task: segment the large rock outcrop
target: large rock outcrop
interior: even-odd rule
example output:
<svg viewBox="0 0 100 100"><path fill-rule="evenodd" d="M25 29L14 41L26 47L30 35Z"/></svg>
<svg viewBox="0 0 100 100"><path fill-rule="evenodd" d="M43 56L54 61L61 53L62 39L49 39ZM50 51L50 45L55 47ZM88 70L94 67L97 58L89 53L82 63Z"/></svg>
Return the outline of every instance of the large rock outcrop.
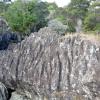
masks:
<svg viewBox="0 0 100 100"><path fill-rule="evenodd" d="M100 100L100 46L98 42L97 43L92 41L84 36L77 35L60 37L54 32L51 29L47 28L43 28L45 29L41 29L38 33L33 33L27 38L17 45L15 47L13 50L0 51L0 81L4 83L6 87L25 93L27 92L29 97L33 100L37 100L37 98L40 98L40 100L46 100L44 99L51 100Z"/></svg>

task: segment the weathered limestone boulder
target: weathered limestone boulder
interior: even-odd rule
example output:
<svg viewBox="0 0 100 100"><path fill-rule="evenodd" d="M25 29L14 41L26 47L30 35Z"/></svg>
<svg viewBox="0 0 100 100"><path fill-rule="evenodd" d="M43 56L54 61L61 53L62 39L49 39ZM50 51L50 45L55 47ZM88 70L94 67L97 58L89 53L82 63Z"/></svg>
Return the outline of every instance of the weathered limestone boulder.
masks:
<svg viewBox="0 0 100 100"><path fill-rule="evenodd" d="M91 40L84 36L79 35L67 36L59 37L55 32L48 28L43 28L45 29L41 29L38 33L33 33L27 38L17 45L15 46L13 50L0 51L0 81L4 83L7 87L13 89L17 91L20 90L24 92L27 91L31 96L32 100L39 100L37 99L43 100L47 99L52 100L100 100L100 46L98 42L91 41Z"/></svg>

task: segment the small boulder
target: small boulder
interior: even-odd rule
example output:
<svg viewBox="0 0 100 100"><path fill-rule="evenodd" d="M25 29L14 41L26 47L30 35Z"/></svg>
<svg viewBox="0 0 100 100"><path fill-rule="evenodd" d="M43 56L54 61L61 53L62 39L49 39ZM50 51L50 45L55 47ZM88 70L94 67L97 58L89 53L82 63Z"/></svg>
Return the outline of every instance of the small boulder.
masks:
<svg viewBox="0 0 100 100"><path fill-rule="evenodd" d="M11 97L10 100L31 100L27 95L18 93L19 92L13 92Z"/></svg>

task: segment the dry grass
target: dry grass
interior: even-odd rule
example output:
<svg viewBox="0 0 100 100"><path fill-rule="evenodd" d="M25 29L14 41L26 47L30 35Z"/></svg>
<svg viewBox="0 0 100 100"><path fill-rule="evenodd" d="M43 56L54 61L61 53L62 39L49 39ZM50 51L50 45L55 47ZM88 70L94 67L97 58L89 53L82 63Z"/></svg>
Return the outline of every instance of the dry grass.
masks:
<svg viewBox="0 0 100 100"><path fill-rule="evenodd" d="M84 40L87 40L91 42L92 43L99 44L100 46L100 35L96 34L93 34L89 33L91 34L86 34L82 33L81 35Z"/></svg>
<svg viewBox="0 0 100 100"><path fill-rule="evenodd" d="M85 98L81 95L76 95L75 97L74 95L74 100L85 100Z"/></svg>
<svg viewBox="0 0 100 100"><path fill-rule="evenodd" d="M71 37L75 36L79 36L84 40L88 40L92 42L93 43L100 43L100 35L95 33L72 33L74 34L70 33L68 33L64 36L63 36L58 40L62 40L61 41L69 37L73 38Z"/></svg>

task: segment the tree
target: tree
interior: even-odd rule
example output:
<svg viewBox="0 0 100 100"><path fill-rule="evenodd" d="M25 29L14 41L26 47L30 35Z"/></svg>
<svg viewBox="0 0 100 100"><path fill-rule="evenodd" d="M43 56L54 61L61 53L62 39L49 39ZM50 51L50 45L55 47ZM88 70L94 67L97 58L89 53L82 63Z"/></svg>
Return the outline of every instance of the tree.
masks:
<svg viewBox="0 0 100 100"><path fill-rule="evenodd" d="M74 17L73 16L76 18L79 18L84 19L85 16L88 10L88 8L90 4L91 3L87 0L71 0L71 2L68 6L68 14L69 12L70 16Z"/></svg>
<svg viewBox="0 0 100 100"><path fill-rule="evenodd" d="M28 33L29 30L28 30L31 24L35 21L36 21L36 14L35 13L31 13L29 10L29 8L31 5L29 4L33 4L34 6L34 2L29 3L31 2L26 3L21 1L22 0L17 0L19 1L16 1L10 5L10 6L5 14L5 18L7 19L8 23L12 29L12 30L17 32L24 33L24 35Z"/></svg>
<svg viewBox="0 0 100 100"><path fill-rule="evenodd" d="M48 8L48 4L44 2L40 2L36 4L32 11L32 13L36 13L37 17L36 23L32 26L32 31L37 31L41 28L47 25L47 20L48 22L47 17L49 14Z"/></svg>
<svg viewBox="0 0 100 100"><path fill-rule="evenodd" d="M69 16L68 15L67 11L67 7L61 8L63 7L59 7L54 3L50 3L49 5L48 3L48 8L50 12L49 19L49 26L53 28L55 28L55 30L57 30L62 34L63 33L64 34L66 32L75 32L75 30L74 26L73 21L71 21ZM63 32L60 31L64 30L63 31Z"/></svg>
<svg viewBox="0 0 100 100"><path fill-rule="evenodd" d="M0 2L0 15L1 17L6 10L7 12L7 10L9 6L10 5L3 2Z"/></svg>
<svg viewBox="0 0 100 100"><path fill-rule="evenodd" d="M43 27L43 24L47 22L45 22L45 16L48 14L46 14L47 12L45 4L41 2L39 4L37 0L27 1L22 0L18 0L16 1L10 5L10 6L5 14L5 17L13 31L18 32L23 34L20 35L24 36L25 35L29 35L29 34L33 27L35 30L33 31L37 31L39 28Z"/></svg>
<svg viewBox="0 0 100 100"><path fill-rule="evenodd" d="M84 27L85 31L100 31L100 3L97 1L93 1L89 8L87 15L85 18L84 23Z"/></svg>
<svg viewBox="0 0 100 100"><path fill-rule="evenodd" d="M58 6L54 3L47 3L48 5L48 10L50 13L48 17L49 20L55 19L56 15L56 11L58 10Z"/></svg>
<svg viewBox="0 0 100 100"><path fill-rule="evenodd" d="M90 14L92 13L88 14L89 15L85 18L84 23L84 28L87 32L88 31L94 30L94 29L96 25L96 18L95 14Z"/></svg>

